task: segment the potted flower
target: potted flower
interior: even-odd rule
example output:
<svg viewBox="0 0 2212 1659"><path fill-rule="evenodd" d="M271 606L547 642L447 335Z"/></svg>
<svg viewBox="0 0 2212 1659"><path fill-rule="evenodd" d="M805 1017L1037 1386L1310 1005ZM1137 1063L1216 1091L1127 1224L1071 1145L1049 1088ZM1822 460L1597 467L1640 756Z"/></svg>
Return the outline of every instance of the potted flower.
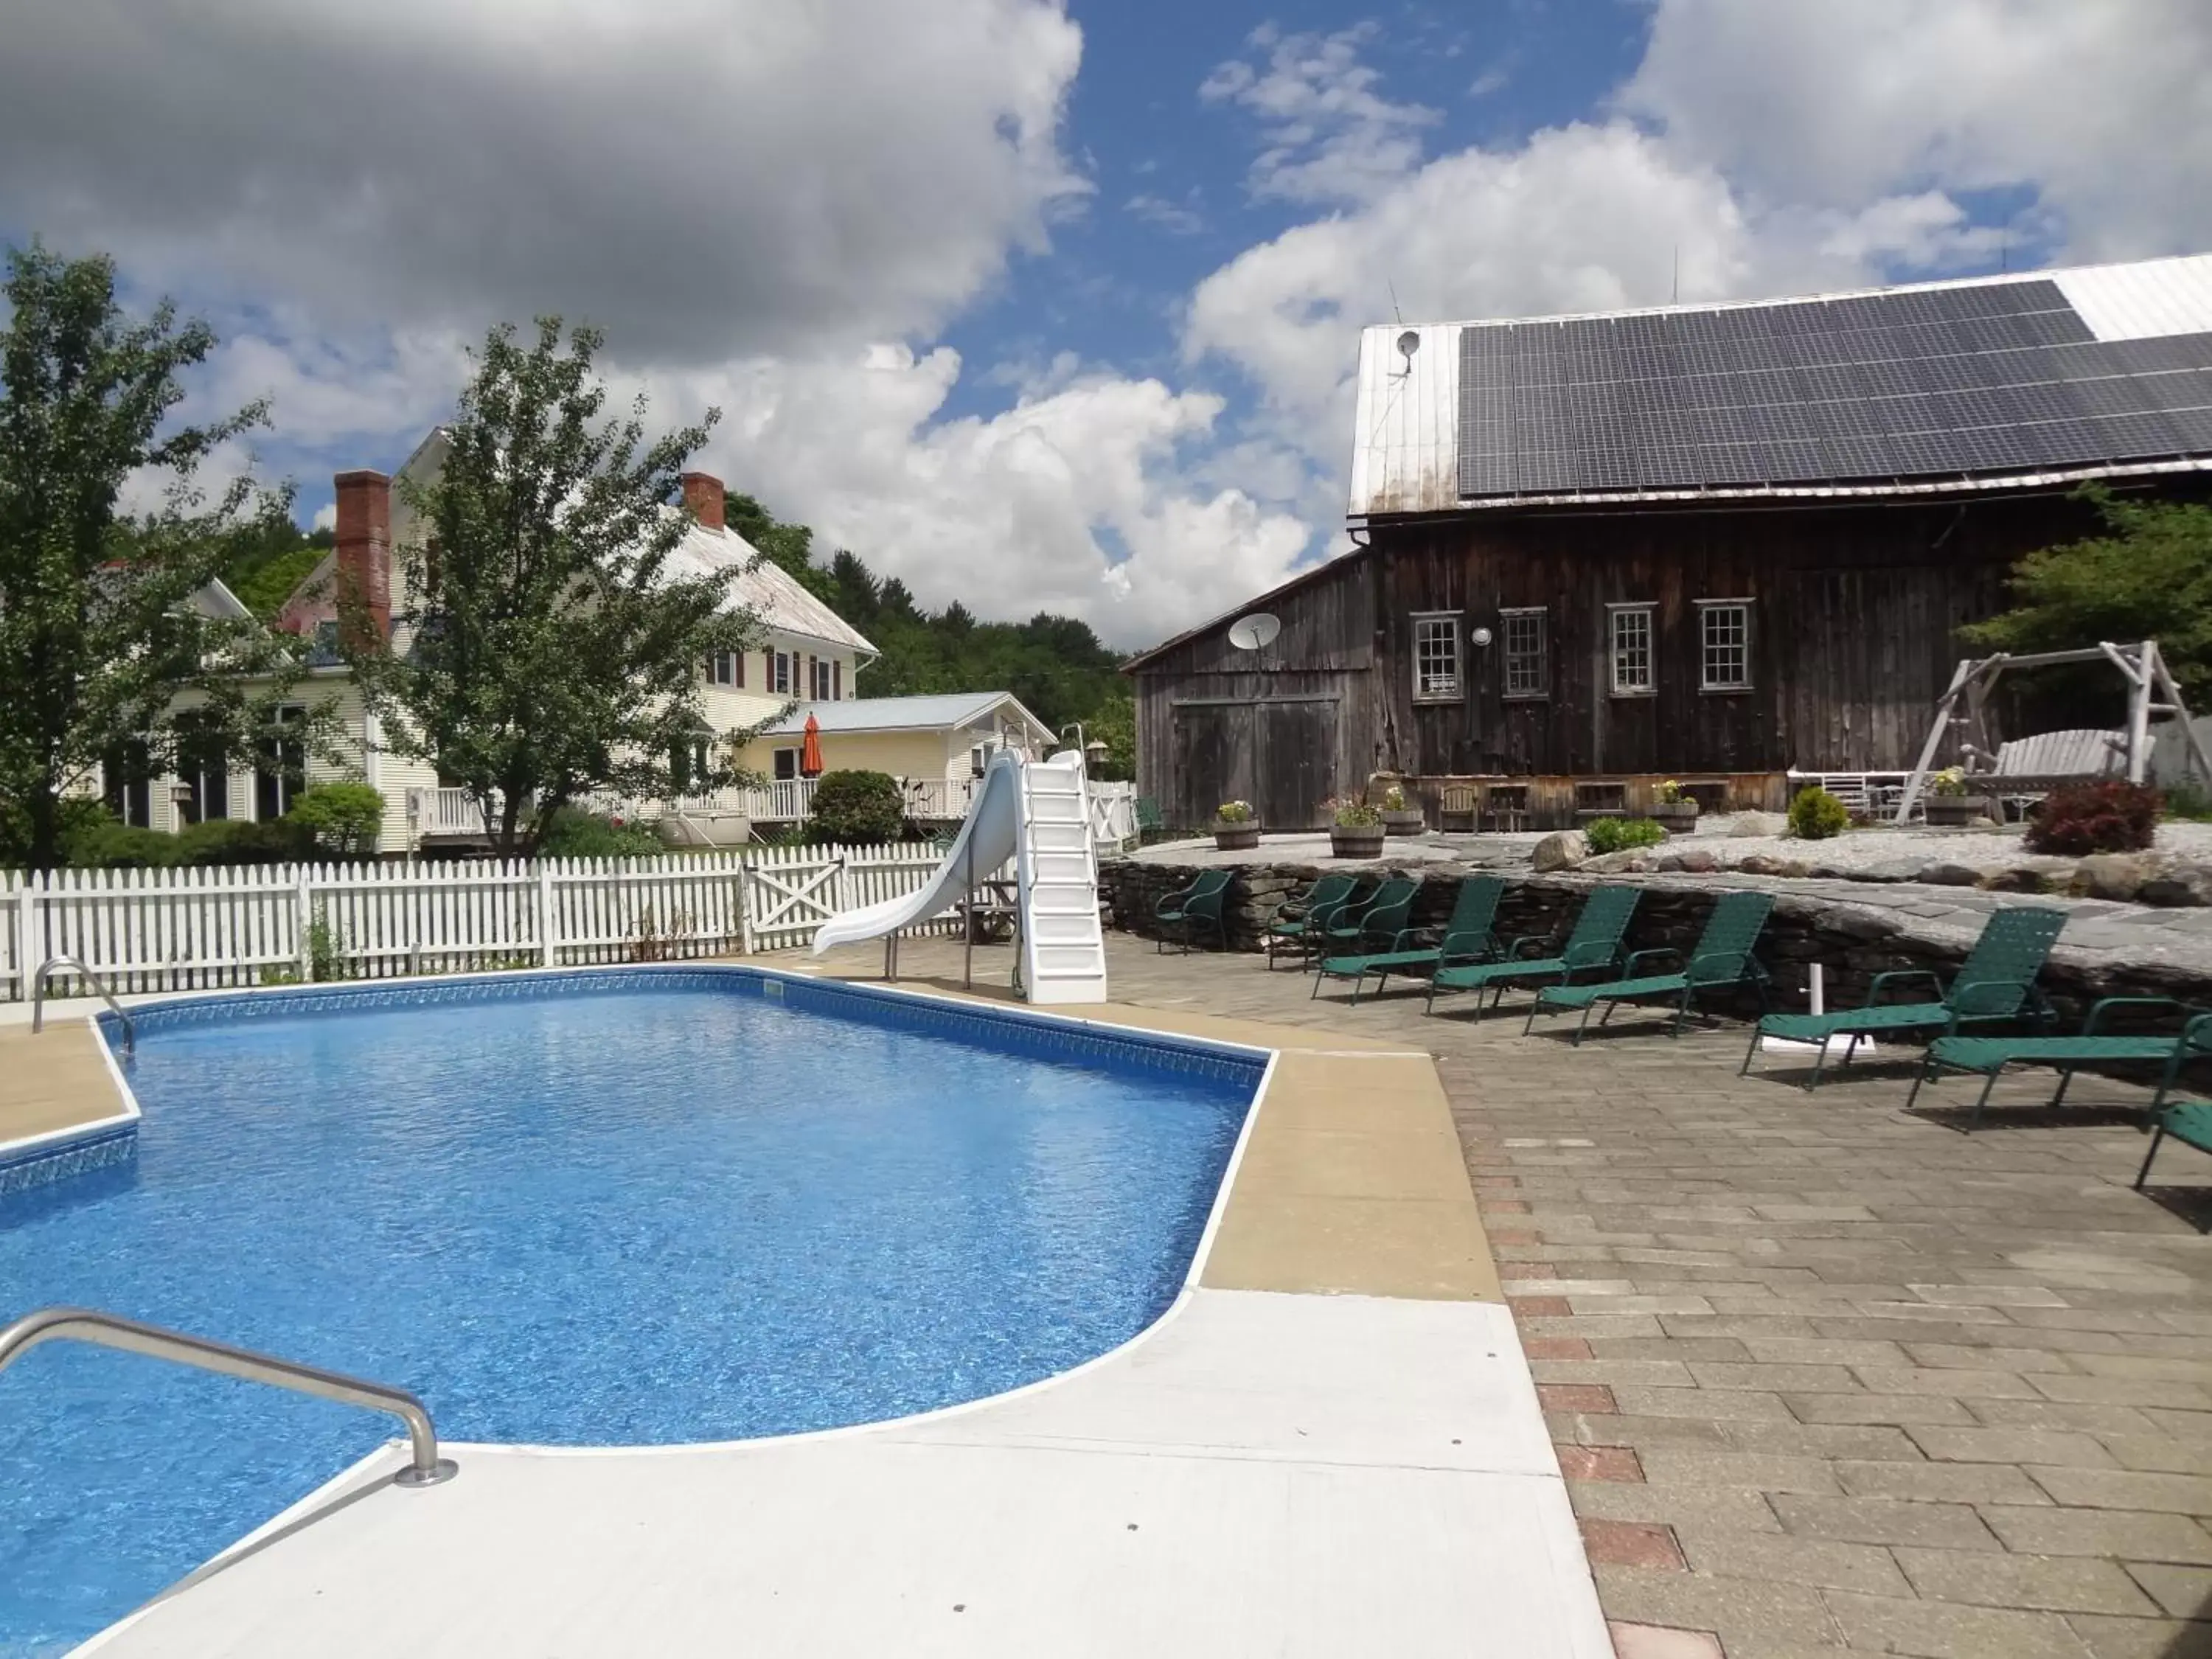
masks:
<svg viewBox="0 0 2212 1659"><path fill-rule="evenodd" d="M1220 803L1212 828L1218 850L1251 850L1258 847L1261 826L1249 802L1238 799Z"/></svg>
<svg viewBox="0 0 2212 1659"><path fill-rule="evenodd" d="M1411 836L1421 834L1425 827L1424 812L1418 799L1410 799L1402 786L1394 783L1383 792L1379 810L1380 818L1387 836Z"/></svg>
<svg viewBox="0 0 2212 1659"><path fill-rule="evenodd" d="M1323 806L1332 813L1331 832L1332 853L1335 858L1371 860L1381 858L1385 830L1381 811L1358 799L1326 802Z"/></svg>
<svg viewBox="0 0 2212 1659"><path fill-rule="evenodd" d="M1984 821L1990 814L1986 799L1969 793L1966 775L1959 767L1949 767L1930 776L1923 800L1925 823L1932 827L1963 827Z"/></svg>
<svg viewBox="0 0 2212 1659"><path fill-rule="evenodd" d="M1698 802L1684 792L1679 781L1669 779L1657 783L1646 816L1666 829L1671 836L1685 835L1693 830L1699 813Z"/></svg>

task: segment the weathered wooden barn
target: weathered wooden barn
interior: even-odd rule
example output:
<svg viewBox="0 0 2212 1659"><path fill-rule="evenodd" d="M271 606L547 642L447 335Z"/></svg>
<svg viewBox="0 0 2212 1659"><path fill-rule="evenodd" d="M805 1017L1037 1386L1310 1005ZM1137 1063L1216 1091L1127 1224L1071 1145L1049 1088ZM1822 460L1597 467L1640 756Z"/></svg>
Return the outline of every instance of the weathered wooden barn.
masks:
<svg viewBox="0 0 2212 1659"><path fill-rule="evenodd" d="M1677 779L1709 805L1781 805L1790 770L1866 771L1908 768L1960 654L1955 629L2002 608L2005 576L2023 553L2084 534L2095 518L2075 494L2085 482L2202 496L2212 474L2212 255L1783 301L1364 331L1348 515L1355 550L1135 659L1139 787L1176 826L1201 824L1222 799L1249 799L1273 828L1320 825L1324 799L1360 790L1377 771L1410 777L1434 804L1448 787L1498 823L1571 823L1577 811L1644 805L1660 779ZM1255 613L1279 621L1269 643L1240 647L1231 624Z"/></svg>

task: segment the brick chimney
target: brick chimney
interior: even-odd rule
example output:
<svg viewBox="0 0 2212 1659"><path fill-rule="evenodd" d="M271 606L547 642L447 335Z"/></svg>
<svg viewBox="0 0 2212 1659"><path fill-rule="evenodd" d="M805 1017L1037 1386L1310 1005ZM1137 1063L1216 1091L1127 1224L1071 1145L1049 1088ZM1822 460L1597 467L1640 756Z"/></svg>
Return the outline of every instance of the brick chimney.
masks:
<svg viewBox="0 0 2212 1659"><path fill-rule="evenodd" d="M364 605L375 629L371 644L389 641L391 601L390 478L382 473L365 470L335 475L336 511L335 543L337 573L342 626L350 605Z"/></svg>
<svg viewBox="0 0 2212 1659"><path fill-rule="evenodd" d="M720 530L725 527L725 485L720 478L702 472L688 471L680 475L684 504L701 526L708 529Z"/></svg>

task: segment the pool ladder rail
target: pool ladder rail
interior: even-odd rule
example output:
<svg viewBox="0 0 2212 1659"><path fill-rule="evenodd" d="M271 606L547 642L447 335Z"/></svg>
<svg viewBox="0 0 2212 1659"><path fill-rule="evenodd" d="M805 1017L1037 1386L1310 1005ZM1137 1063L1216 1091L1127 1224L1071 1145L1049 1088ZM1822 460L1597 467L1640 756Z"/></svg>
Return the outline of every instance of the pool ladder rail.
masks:
<svg viewBox="0 0 2212 1659"><path fill-rule="evenodd" d="M392 1476L392 1483L404 1487L426 1487L444 1482L456 1474L456 1463L441 1456L435 1431L427 1409L415 1395L404 1389L320 1369L93 1310L58 1305L30 1312L0 1331L0 1370L43 1341L69 1340L136 1353L392 1415L405 1425L410 1443L411 1462Z"/></svg>
<svg viewBox="0 0 2212 1659"><path fill-rule="evenodd" d="M135 1025L130 1014L120 1004L105 981L79 959L65 953L47 957L37 969L32 978L32 1034L36 1035L43 1030L43 1004L49 979L56 971L71 970L95 988L120 1023L123 1030L125 1057L135 1059Z"/></svg>

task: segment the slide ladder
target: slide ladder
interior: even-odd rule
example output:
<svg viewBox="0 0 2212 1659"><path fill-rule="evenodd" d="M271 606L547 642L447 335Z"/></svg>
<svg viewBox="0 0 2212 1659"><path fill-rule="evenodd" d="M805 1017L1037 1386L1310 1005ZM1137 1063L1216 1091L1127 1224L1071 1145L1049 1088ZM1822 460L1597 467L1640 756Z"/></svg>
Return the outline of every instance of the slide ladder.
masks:
<svg viewBox="0 0 2212 1659"><path fill-rule="evenodd" d="M812 948L817 957L833 947L881 938L940 917L966 895L969 882L988 880L1010 860L1015 864L1019 936L1018 984L1032 1003L1103 1002L1107 996L1103 939L1098 915L1096 857L1082 756L1065 750L1041 763L1003 752L994 757L947 857L927 881L913 892L830 917L817 928Z"/></svg>
<svg viewBox="0 0 2212 1659"><path fill-rule="evenodd" d="M1022 982L1030 1001L1042 1004L1104 1001L1107 969L1097 902L1096 854L1091 824L1085 775L1080 756L1066 752L1048 761L1030 763L1019 768L1020 811L1017 860L1021 896L1020 915Z"/></svg>

